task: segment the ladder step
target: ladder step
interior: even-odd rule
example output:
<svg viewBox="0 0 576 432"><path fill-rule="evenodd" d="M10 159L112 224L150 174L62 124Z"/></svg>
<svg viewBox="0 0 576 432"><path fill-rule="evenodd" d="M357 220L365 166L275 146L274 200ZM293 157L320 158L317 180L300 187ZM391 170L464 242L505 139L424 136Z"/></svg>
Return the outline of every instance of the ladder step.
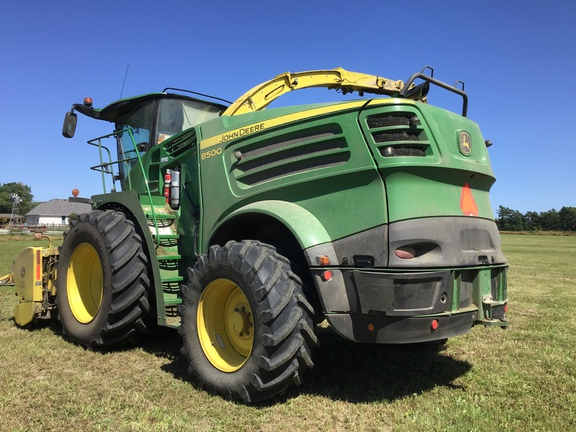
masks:
<svg viewBox="0 0 576 432"><path fill-rule="evenodd" d="M178 234L169 234L161 233L157 236L161 239L176 239L180 238L180 235ZM156 235L157 237L156 233L152 233L152 235L155 239Z"/></svg>
<svg viewBox="0 0 576 432"><path fill-rule="evenodd" d="M170 240L179 239L180 237L180 235L176 234L159 234L158 236L154 233L152 233L152 234L153 239L164 240Z"/></svg>
<svg viewBox="0 0 576 432"><path fill-rule="evenodd" d="M175 215L162 213L156 213L155 216L157 220L173 220L176 218ZM150 212L145 212L145 216L148 220L152 220L154 219L154 215Z"/></svg>
<svg viewBox="0 0 576 432"><path fill-rule="evenodd" d="M178 305L182 303L182 299L172 299L168 300L165 300L165 305L167 306L171 306Z"/></svg>
<svg viewBox="0 0 576 432"><path fill-rule="evenodd" d="M177 276L169 277L165 276L161 276L161 281L163 292L167 294L175 295L179 296L180 292L180 287L183 281L183 277Z"/></svg>
<svg viewBox="0 0 576 432"><path fill-rule="evenodd" d="M153 233L152 232L152 237L154 244L155 242L158 246L169 247L176 247L178 244L178 239L181 237L177 234L161 234L157 235Z"/></svg>
<svg viewBox="0 0 576 432"><path fill-rule="evenodd" d="M176 261L181 259L182 258L181 255L161 255L157 257L158 261Z"/></svg>
<svg viewBox="0 0 576 432"><path fill-rule="evenodd" d="M183 277L179 276L175 276L177 277L162 277L161 279L162 283L172 283L181 282L183 281Z"/></svg>

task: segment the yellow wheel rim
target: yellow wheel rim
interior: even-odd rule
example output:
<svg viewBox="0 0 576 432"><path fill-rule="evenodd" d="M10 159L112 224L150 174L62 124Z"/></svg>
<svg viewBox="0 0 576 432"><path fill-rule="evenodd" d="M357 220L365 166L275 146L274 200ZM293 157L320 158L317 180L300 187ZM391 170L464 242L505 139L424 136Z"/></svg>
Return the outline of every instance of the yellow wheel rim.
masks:
<svg viewBox="0 0 576 432"><path fill-rule="evenodd" d="M71 311L77 321L84 324L91 322L96 316L102 304L103 292L103 277L101 261L95 248L90 243L80 243L73 252L70 259L67 276L67 288L68 300Z"/></svg>
<svg viewBox="0 0 576 432"><path fill-rule="evenodd" d="M251 354L254 338L254 324L252 312L247 299L242 290L234 283L227 279L216 279L208 285L201 296L198 308L197 319L198 336L204 353L213 366L224 372L234 372L242 367Z"/></svg>

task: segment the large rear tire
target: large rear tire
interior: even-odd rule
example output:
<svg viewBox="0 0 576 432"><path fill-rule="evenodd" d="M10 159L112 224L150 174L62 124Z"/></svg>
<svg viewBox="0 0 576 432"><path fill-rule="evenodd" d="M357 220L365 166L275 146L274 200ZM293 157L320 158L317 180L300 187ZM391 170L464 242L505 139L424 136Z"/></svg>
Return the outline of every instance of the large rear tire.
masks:
<svg viewBox="0 0 576 432"><path fill-rule="evenodd" d="M246 403L260 401L281 393L293 384L300 384L305 370L313 367L312 352L318 342L314 332L313 319L314 311L302 293L301 280L290 270L290 262L271 246L254 241L228 242L224 247L213 246L207 255L200 256L193 270L189 268L189 283L182 288L183 302L180 308L182 322L179 331L183 339L182 351L189 363L189 371L203 388L232 400L240 400Z"/></svg>
<svg viewBox="0 0 576 432"><path fill-rule="evenodd" d="M58 263L56 303L64 334L72 341L91 349L137 341L145 334L150 332L153 325L152 310L149 298L150 282L147 256L144 252L141 238L135 231L133 223L125 218L121 212L96 210L89 213L80 215L78 221L73 221L64 234L64 240L60 251Z"/></svg>

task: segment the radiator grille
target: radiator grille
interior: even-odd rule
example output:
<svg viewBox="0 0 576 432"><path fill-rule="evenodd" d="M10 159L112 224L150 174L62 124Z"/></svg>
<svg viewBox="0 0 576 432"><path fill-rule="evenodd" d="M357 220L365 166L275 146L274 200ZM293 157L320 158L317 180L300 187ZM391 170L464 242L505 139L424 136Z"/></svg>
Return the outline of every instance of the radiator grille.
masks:
<svg viewBox="0 0 576 432"><path fill-rule="evenodd" d="M425 157L428 153L430 146L427 135L419 119L414 113L406 112L397 112L372 115L367 118L367 124L374 143L378 149L381 156L386 157L412 156L421 157Z"/></svg>
<svg viewBox="0 0 576 432"><path fill-rule="evenodd" d="M191 148L196 145L197 141L196 133L194 129L189 129L173 139L173 140L166 144L165 149L168 154L169 155L174 158L178 157Z"/></svg>
<svg viewBox="0 0 576 432"><path fill-rule="evenodd" d="M340 126L336 124L314 129L307 129L274 138L275 139L260 140L257 145L252 146L248 145L239 149L242 155L242 160L234 166L235 176L238 182L251 186L288 175L344 164L350 159L350 152Z"/></svg>

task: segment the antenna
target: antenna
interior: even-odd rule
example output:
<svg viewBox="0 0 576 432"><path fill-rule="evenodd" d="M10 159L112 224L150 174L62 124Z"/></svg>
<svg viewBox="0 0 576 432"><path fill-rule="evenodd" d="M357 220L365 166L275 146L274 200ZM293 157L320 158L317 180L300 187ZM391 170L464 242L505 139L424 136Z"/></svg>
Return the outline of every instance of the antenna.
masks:
<svg viewBox="0 0 576 432"><path fill-rule="evenodd" d="M125 75L123 81L119 98L120 100L122 97L123 91L127 76L129 67L129 63L126 68Z"/></svg>

